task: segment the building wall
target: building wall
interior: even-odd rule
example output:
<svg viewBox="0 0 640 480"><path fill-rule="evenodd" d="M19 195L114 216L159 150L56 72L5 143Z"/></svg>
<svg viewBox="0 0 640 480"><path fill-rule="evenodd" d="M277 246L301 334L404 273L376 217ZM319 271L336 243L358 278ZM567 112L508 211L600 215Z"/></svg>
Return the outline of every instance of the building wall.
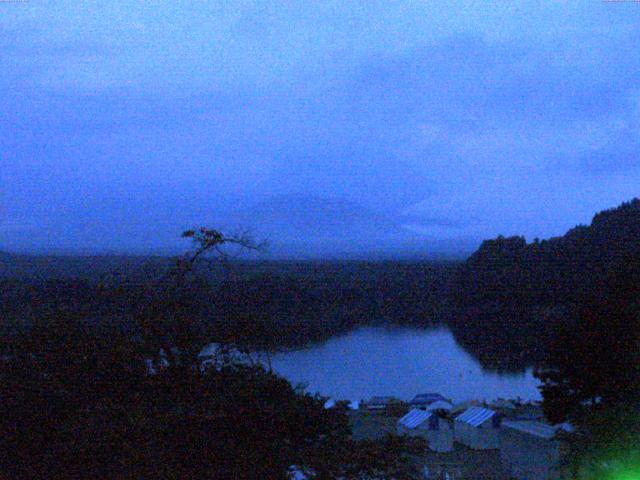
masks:
<svg viewBox="0 0 640 480"><path fill-rule="evenodd" d="M474 427L466 423L457 421L454 422L454 429L455 427L454 437L456 441L470 448L479 450L486 449L498 449L500 446L499 434L500 428L494 428L491 419L478 427Z"/></svg>
<svg viewBox="0 0 640 480"><path fill-rule="evenodd" d="M501 459L504 469L512 475L516 480L549 480L558 478L559 450L558 441L545 439L510 428L503 428L500 435L500 451Z"/></svg>
<svg viewBox="0 0 640 480"><path fill-rule="evenodd" d="M424 458L424 465L429 473L428 480L441 480L445 478L443 474L448 473L450 477L456 480L506 480L510 478L503 471L498 450L472 450L462 447L446 454L430 451L426 452Z"/></svg>
<svg viewBox="0 0 640 480"><path fill-rule="evenodd" d="M449 452L453 450L453 438L454 440L453 430L451 424L445 420L439 419L439 430L430 430L428 422L425 422L414 429L408 429L402 425L398 425L397 431L399 435L418 436L424 438L428 443L430 450L438 452Z"/></svg>

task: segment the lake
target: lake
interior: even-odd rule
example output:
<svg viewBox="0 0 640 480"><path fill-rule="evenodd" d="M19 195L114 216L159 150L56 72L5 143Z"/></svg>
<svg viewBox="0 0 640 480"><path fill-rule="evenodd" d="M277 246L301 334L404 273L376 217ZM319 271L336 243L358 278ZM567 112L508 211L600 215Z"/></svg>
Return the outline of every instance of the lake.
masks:
<svg viewBox="0 0 640 480"><path fill-rule="evenodd" d="M530 370L520 374L507 374L484 371L476 360L459 346L447 328L422 330L399 328L364 327L309 348L276 354L272 360L273 369L294 383L306 383L308 391L337 399L360 400L376 395L390 395L409 401L415 394L423 392L438 392L456 402L472 399L491 400L499 397L508 398L520 397L526 400L537 400L541 398L537 387L539 383Z"/></svg>

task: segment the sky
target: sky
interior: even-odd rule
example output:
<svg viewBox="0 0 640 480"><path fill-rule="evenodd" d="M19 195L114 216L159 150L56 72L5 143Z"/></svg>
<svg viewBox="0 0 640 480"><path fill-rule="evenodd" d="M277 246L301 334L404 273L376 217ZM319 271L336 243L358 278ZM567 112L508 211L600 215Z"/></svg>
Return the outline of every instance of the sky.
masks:
<svg viewBox="0 0 640 480"><path fill-rule="evenodd" d="M155 253L181 248L179 232L198 225L250 233L271 243L274 252L286 256L471 251L483 239L503 234L545 238L560 235L577 224L589 223L594 213L640 195L640 3L631 1L544 2L534 1L332 1L100 2L0 0L0 250L27 252Z"/></svg>

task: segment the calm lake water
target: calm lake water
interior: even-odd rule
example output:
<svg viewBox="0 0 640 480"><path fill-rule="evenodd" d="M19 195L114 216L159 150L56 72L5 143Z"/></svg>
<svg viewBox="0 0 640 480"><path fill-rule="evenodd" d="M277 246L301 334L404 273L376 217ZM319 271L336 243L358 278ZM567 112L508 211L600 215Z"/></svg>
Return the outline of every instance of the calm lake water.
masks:
<svg viewBox="0 0 640 480"><path fill-rule="evenodd" d="M447 329L416 330L369 327L358 329L346 335L333 338L324 343L304 349L278 354L272 360L273 369L294 383L306 383L308 391L337 399L360 400L375 395L392 395L409 401L417 392L437 392L457 402L471 399L520 398L528 400L536 400L540 398L537 381L530 370L521 374L501 374L483 371L478 362L461 348Z"/></svg>

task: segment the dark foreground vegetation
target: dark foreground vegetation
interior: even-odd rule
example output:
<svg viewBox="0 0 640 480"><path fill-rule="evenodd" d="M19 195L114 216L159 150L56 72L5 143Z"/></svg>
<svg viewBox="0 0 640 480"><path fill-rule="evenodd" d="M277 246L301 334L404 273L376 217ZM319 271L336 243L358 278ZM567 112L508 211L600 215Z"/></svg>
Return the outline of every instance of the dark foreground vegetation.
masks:
<svg viewBox="0 0 640 480"><path fill-rule="evenodd" d="M582 301L576 303L547 345L547 354L536 374L542 381L543 405L546 417L553 423L569 422L577 427L567 459L573 478L600 480L605 479L637 478L640 471L640 256L630 257L616 270L604 277L601 289L585 294Z"/></svg>
<svg viewBox="0 0 640 480"><path fill-rule="evenodd" d="M18 328L4 332L0 362L0 403L4 409L0 421L0 478L15 479L123 479L172 479L183 478L220 479L287 479L292 470L313 472L315 478L418 478L419 471L411 458L423 448L422 442L390 437L376 442L351 440L344 405L325 410L323 398L304 393L260 365L251 362L252 342L242 339L222 343L212 357L204 358L199 354L211 339L197 316L192 316L192 297L183 293L190 290L194 260L214 247L232 241L211 230L188 235L196 239L196 252L184 258L148 292L129 322L99 322L84 315L85 296L94 293L76 288L78 294L35 313ZM115 308L123 303L112 291L105 297L96 299L95 304ZM56 291L49 291L46 298L55 298Z"/></svg>
<svg viewBox="0 0 640 480"><path fill-rule="evenodd" d="M215 363L204 364L198 358L182 355L170 362L166 356L151 359L149 347L157 340L141 337L135 340L114 330L100 329L84 321L60 317L44 319L5 348L0 370L0 398L4 412L0 419L0 478L13 479L123 479L163 479L186 478L217 479L286 479L291 466L316 473L318 478L359 478L363 475L395 474L402 478L417 478L410 456L422 447L420 443L391 438L378 442L356 442L351 440L346 415L342 408L324 409L324 399L297 391L285 380L259 366L248 364L239 353L225 355L221 349Z"/></svg>
<svg viewBox="0 0 640 480"><path fill-rule="evenodd" d="M521 236L487 241L464 264L392 263L349 263L240 264L210 273L209 263L194 260L225 238L214 231L189 232L197 250L171 267L164 259L138 263L129 271L95 269L89 278L54 278L29 265L15 269L26 260L4 255L1 290L2 334L0 401L7 411L0 421L1 470L6 478L285 478L290 465L312 470L324 478L361 478L362 471L395 472L396 478L412 478L411 445L390 438L385 443L357 444L351 440L342 408L324 410L322 399L304 394L251 360L249 353L303 345L372 321L418 326L447 323L460 343L490 368L511 369L535 365L543 390L545 415L553 422L569 421L577 427L568 459L574 478L618 478L640 468L640 267L640 201L636 200L596 215L591 225L577 227L562 237L528 243ZM210 342L220 343L219 355L204 364L198 353Z"/></svg>

